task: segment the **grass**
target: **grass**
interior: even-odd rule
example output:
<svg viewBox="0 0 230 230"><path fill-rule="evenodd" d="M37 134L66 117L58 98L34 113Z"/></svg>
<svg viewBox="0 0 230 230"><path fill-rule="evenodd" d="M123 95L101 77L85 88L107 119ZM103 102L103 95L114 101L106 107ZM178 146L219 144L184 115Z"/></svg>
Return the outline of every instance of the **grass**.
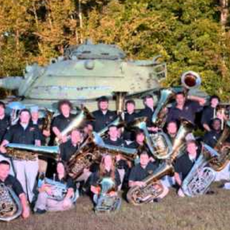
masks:
<svg viewBox="0 0 230 230"><path fill-rule="evenodd" d="M92 210L93 206L91 201L87 196L81 197L77 200L77 204L73 210L62 212L49 213L41 215L36 215L32 214L28 220L23 220L20 218L10 222L11 223L0 222L0 229L3 230L76 230L108 230L106 229L113 230L158 230L171 229L169 230L192 229L201 230L206 229L211 230L226 229L230 229L230 204L229 199L230 195L230 191L225 190L218 188L220 184L216 183L212 186L216 194L208 195L192 198L181 198L177 197L175 190L171 189L170 193L165 199L158 203L153 203L137 207L128 204L124 199L121 208L121 210L116 213L104 214L95 214Z"/></svg>

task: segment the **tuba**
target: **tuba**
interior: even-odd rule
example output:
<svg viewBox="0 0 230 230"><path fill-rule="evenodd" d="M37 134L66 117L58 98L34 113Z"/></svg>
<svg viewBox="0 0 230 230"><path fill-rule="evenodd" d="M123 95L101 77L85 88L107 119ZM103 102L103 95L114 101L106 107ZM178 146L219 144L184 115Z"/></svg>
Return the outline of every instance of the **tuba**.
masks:
<svg viewBox="0 0 230 230"><path fill-rule="evenodd" d="M217 156L218 154L214 149L209 146L205 144L202 144L202 151L196 162L187 176L183 181L181 187L185 195L192 197L199 195L205 194L211 184L215 179L215 172L212 168L207 166L210 161L212 158Z"/></svg>
<svg viewBox="0 0 230 230"><path fill-rule="evenodd" d="M169 175L174 173L174 170L172 165L169 161L165 160L155 171L142 181L146 184L144 187L135 186L130 188L127 194L127 198L128 202L134 205L139 205L151 202L154 199L158 197L162 194L164 189L163 186L159 180L165 175Z"/></svg>
<svg viewBox="0 0 230 230"><path fill-rule="evenodd" d="M115 93L116 101L116 108L117 114L123 117L124 107L125 97L127 93L128 92L115 92L114 95Z"/></svg>
<svg viewBox="0 0 230 230"><path fill-rule="evenodd" d="M224 129L214 148L219 154L219 155L213 158L209 163L212 168L216 171L221 171L226 166L230 159L230 144L226 142L226 139L229 137L230 133L230 120L228 120Z"/></svg>
<svg viewBox="0 0 230 230"><path fill-rule="evenodd" d="M8 222L16 218L21 215L22 211L22 207L20 201L20 200L13 190L2 183L0 183L0 221L4 221Z"/></svg>
<svg viewBox="0 0 230 230"><path fill-rule="evenodd" d="M201 84L201 79L199 74L193 71L188 71L184 73L183 73L181 77L181 82L185 89L186 88L188 90L198 88Z"/></svg>
<svg viewBox="0 0 230 230"><path fill-rule="evenodd" d="M121 199L118 195L112 196L109 195L109 192L112 191L116 191L115 187L115 182L109 177L104 177L99 181L100 191L96 205L94 209L96 213L101 212L108 212L115 211L119 209L121 203Z"/></svg>
<svg viewBox="0 0 230 230"><path fill-rule="evenodd" d="M7 147L7 151L6 155L18 160L35 160L37 157L37 155L45 156L45 157L57 159L59 157L59 153L60 151L58 146L42 146L30 145L13 143L9 143L6 147Z"/></svg>

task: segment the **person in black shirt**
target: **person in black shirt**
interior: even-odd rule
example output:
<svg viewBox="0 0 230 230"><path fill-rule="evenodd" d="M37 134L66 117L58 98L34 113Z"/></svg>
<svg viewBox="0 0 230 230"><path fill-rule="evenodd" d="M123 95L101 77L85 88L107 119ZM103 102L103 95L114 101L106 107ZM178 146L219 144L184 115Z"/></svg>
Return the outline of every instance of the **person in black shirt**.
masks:
<svg viewBox="0 0 230 230"><path fill-rule="evenodd" d="M24 219L28 218L30 214L30 210L27 204L27 201L26 196L19 181L14 177L10 175L9 176L10 168L10 164L8 161L4 160L2 161L0 161L0 183L2 183L6 186L11 188L19 198L22 208L22 216Z"/></svg>
<svg viewBox="0 0 230 230"><path fill-rule="evenodd" d="M214 119L217 115L217 107L220 102L220 100L218 96L213 95L210 99L210 105L206 106L202 112L201 123L203 127L206 131L211 131L211 123L212 119Z"/></svg>
<svg viewBox="0 0 230 230"><path fill-rule="evenodd" d="M58 161L56 167L56 174L54 179L57 183L61 183L64 187L66 184L66 191L63 191L63 197L59 201L59 197L55 197L55 190L58 189L54 184L54 186L50 184L45 180L43 184L41 181L41 186L37 189L39 189L39 194L34 209L35 213L42 214L46 212L47 211L62 211L67 210L73 207L73 202L75 202L77 197L75 197L75 186L73 180L67 175L64 162L62 161Z"/></svg>
<svg viewBox="0 0 230 230"><path fill-rule="evenodd" d="M180 92L176 94L176 105L170 108L167 117L167 123L171 121L175 121L180 122L181 117L182 118L187 120L194 124L196 115L196 113L200 112L203 108L204 103L205 105L206 100L202 98L194 96L188 96L186 100L186 98L184 93L182 92Z"/></svg>
<svg viewBox="0 0 230 230"><path fill-rule="evenodd" d="M213 119L211 123L211 127L212 129L210 131L206 132L203 138L204 143L205 143L210 146L213 147L217 144L218 140L220 137L222 133L221 128L221 120L218 118L214 118L216 119Z"/></svg>
<svg viewBox="0 0 230 230"><path fill-rule="evenodd" d="M144 180L155 171L158 167L159 166L158 163L152 163L150 160L149 154L145 151L142 151L140 155L140 163L134 166L131 170L129 177L129 187L133 187L136 186L141 187L145 187L146 185L145 181ZM157 198L161 198L160 199L166 196L167 195L169 190L168 189L161 181L162 184L164 189L162 190L164 190L161 195Z"/></svg>
<svg viewBox="0 0 230 230"><path fill-rule="evenodd" d="M7 130L10 126L10 117L5 114L5 105L4 103L0 101L0 143L1 143L5 134Z"/></svg>
<svg viewBox="0 0 230 230"><path fill-rule="evenodd" d="M41 136L37 126L30 124L30 120L31 116L29 110L25 109L20 111L19 123L15 125L10 127L10 128L6 134L2 143L0 147L1 152L7 155L7 151L5 147L6 147L8 143L14 143L30 145L35 145L40 146L41 142L40 138ZM30 202L32 202L34 195L33 190L37 175L38 171L38 159L37 157L33 160L27 160L17 159L13 160L14 167L16 171L17 178L21 183L25 193L26 193Z"/></svg>
<svg viewBox="0 0 230 230"><path fill-rule="evenodd" d="M58 108L60 115L56 116L53 121L52 126L52 130L54 134L57 138L60 143L64 143L67 141L67 137L66 135L62 135L61 133L71 122L75 116L76 115L71 114L72 106L71 102L67 100L60 100L58 104Z"/></svg>
<svg viewBox="0 0 230 230"><path fill-rule="evenodd" d="M95 119L93 122L93 128L95 132L98 132L109 125L111 122L115 120L117 116L115 112L111 111L108 109L109 103L107 98L103 96L98 99L98 110L97 110L92 113Z"/></svg>
<svg viewBox="0 0 230 230"><path fill-rule="evenodd" d="M175 180L176 182L179 187L178 194L179 196L183 197L185 196L181 188L183 181L187 176L191 170L199 156L198 147L195 141L193 140L191 140L186 143L186 151L188 151L175 161L175 176L174 174Z"/></svg>
<svg viewBox="0 0 230 230"><path fill-rule="evenodd" d="M176 121L171 121L168 123L167 124L166 128L167 134L172 144L173 144L174 141L176 137L178 129L178 125Z"/></svg>

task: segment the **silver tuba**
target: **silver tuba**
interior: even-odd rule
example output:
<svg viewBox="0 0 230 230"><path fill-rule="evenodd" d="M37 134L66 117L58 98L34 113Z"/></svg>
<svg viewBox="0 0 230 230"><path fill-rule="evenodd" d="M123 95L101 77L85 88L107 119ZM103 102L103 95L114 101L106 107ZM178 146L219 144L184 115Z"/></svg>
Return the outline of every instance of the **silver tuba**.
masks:
<svg viewBox="0 0 230 230"><path fill-rule="evenodd" d="M218 156L218 154L214 149L207 145L206 144L202 144L202 151L196 162L187 176L183 181L181 187L185 195L192 197L200 195L205 194L211 184L215 179L215 172L212 168L208 166L209 161L214 157Z"/></svg>
<svg viewBox="0 0 230 230"><path fill-rule="evenodd" d="M188 71L184 73L183 73L181 77L181 82L184 87L188 90L198 88L201 84L201 79L199 74L193 71Z"/></svg>
<svg viewBox="0 0 230 230"><path fill-rule="evenodd" d="M112 196L109 195L109 192L112 191L116 191L115 186L116 188L115 182L109 177L103 177L99 182L100 189L100 193L99 193L96 205L94 209L96 213L101 212L108 212L115 211L119 209L121 203L121 199L118 195Z"/></svg>
<svg viewBox="0 0 230 230"><path fill-rule="evenodd" d="M0 221L4 221L8 222L16 218L21 215L22 211L22 207L20 201L20 200L13 190L2 183L0 183Z"/></svg>
<svg viewBox="0 0 230 230"><path fill-rule="evenodd" d="M37 156L38 155L45 156L49 158L53 158L56 159L59 157L59 153L60 151L58 146L41 146L22 144L14 143L10 143L5 147L7 147L7 151L6 155L18 160L35 160Z"/></svg>

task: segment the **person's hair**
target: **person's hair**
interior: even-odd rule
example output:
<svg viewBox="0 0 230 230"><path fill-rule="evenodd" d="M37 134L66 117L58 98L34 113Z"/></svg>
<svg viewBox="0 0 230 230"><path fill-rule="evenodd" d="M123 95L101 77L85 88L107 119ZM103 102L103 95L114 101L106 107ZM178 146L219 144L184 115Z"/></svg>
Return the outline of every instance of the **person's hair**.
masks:
<svg viewBox="0 0 230 230"><path fill-rule="evenodd" d="M0 106L4 108L5 110L6 107L4 102L0 101Z"/></svg>
<svg viewBox="0 0 230 230"><path fill-rule="evenodd" d="M10 163L8 161L4 160L2 160L1 162L0 160L0 165L3 164L4 165L8 165L10 168Z"/></svg>
<svg viewBox="0 0 230 230"><path fill-rule="evenodd" d="M133 104L135 107L135 101L130 99L131 100L128 100L125 102L125 106L126 108L128 104Z"/></svg>
<svg viewBox="0 0 230 230"><path fill-rule="evenodd" d="M221 119L217 118L213 118L211 121L211 127L213 128L214 123L215 121L219 121L220 125L221 123Z"/></svg>
<svg viewBox="0 0 230 230"><path fill-rule="evenodd" d="M213 99L217 99L219 103L220 101L220 100L219 96L215 95L212 95L210 98L210 103Z"/></svg>
<svg viewBox="0 0 230 230"><path fill-rule="evenodd" d="M146 151L144 150L140 152L139 155L139 156L144 155L148 155L146 156L150 157L150 154Z"/></svg>
<svg viewBox="0 0 230 230"><path fill-rule="evenodd" d="M28 112L31 117L31 115L30 110L26 109L22 109L19 114L20 115L24 112Z"/></svg>
<svg viewBox="0 0 230 230"><path fill-rule="evenodd" d="M113 128L113 127L118 128L116 125L112 124L108 127L108 129Z"/></svg>
<svg viewBox="0 0 230 230"><path fill-rule="evenodd" d="M192 143L196 145L197 147L197 143L196 140L189 139L191 140L186 141L186 146Z"/></svg>
<svg viewBox="0 0 230 230"><path fill-rule="evenodd" d="M135 132L135 137L136 137L141 134L145 135L144 134L144 131L141 129L137 129Z"/></svg>
<svg viewBox="0 0 230 230"><path fill-rule="evenodd" d="M61 107L64 105L68 105L70 108L71 110L73 108L72 104L69 100L65 99L61 100L58 102L58 110L61 114Z"/></svg>
<svg viewBox="0 0 230 230"><path fill-rule="evenodd" d="M178 128L179 126L177 121L176 120L172 120L168 122L167 121L166 127L168 127L170 123L174 123L176 126L178 130Z"/></svg>
<svg viewBox="0 0 230 230"><path fill-rule="evenodd" d="M101 178L105 176L106 175L105 164L104 166L105 157L110 156L112 160L113 161L113 159L111 155L107 154L103 155L103 156L101 160L101 162L99 166L99 177ZM115 179L115 166L114 162L113 162L111 168L111 172L110 176L114 181Z"/></svg>
<svg viewBox="0 0 230 230"><path fill-rule="evenodd" d="M176 95L176 96L179 95L183 95L185 98L185 94L182 90L181 92L177 92Z"/></svg>
<svg viewBox="0 0 230 230"><path fill-rule="evenodd" d="M148 98L152 98L153 100L153 95L149 94L144 97L144 100L145 102Z"/></svg>

